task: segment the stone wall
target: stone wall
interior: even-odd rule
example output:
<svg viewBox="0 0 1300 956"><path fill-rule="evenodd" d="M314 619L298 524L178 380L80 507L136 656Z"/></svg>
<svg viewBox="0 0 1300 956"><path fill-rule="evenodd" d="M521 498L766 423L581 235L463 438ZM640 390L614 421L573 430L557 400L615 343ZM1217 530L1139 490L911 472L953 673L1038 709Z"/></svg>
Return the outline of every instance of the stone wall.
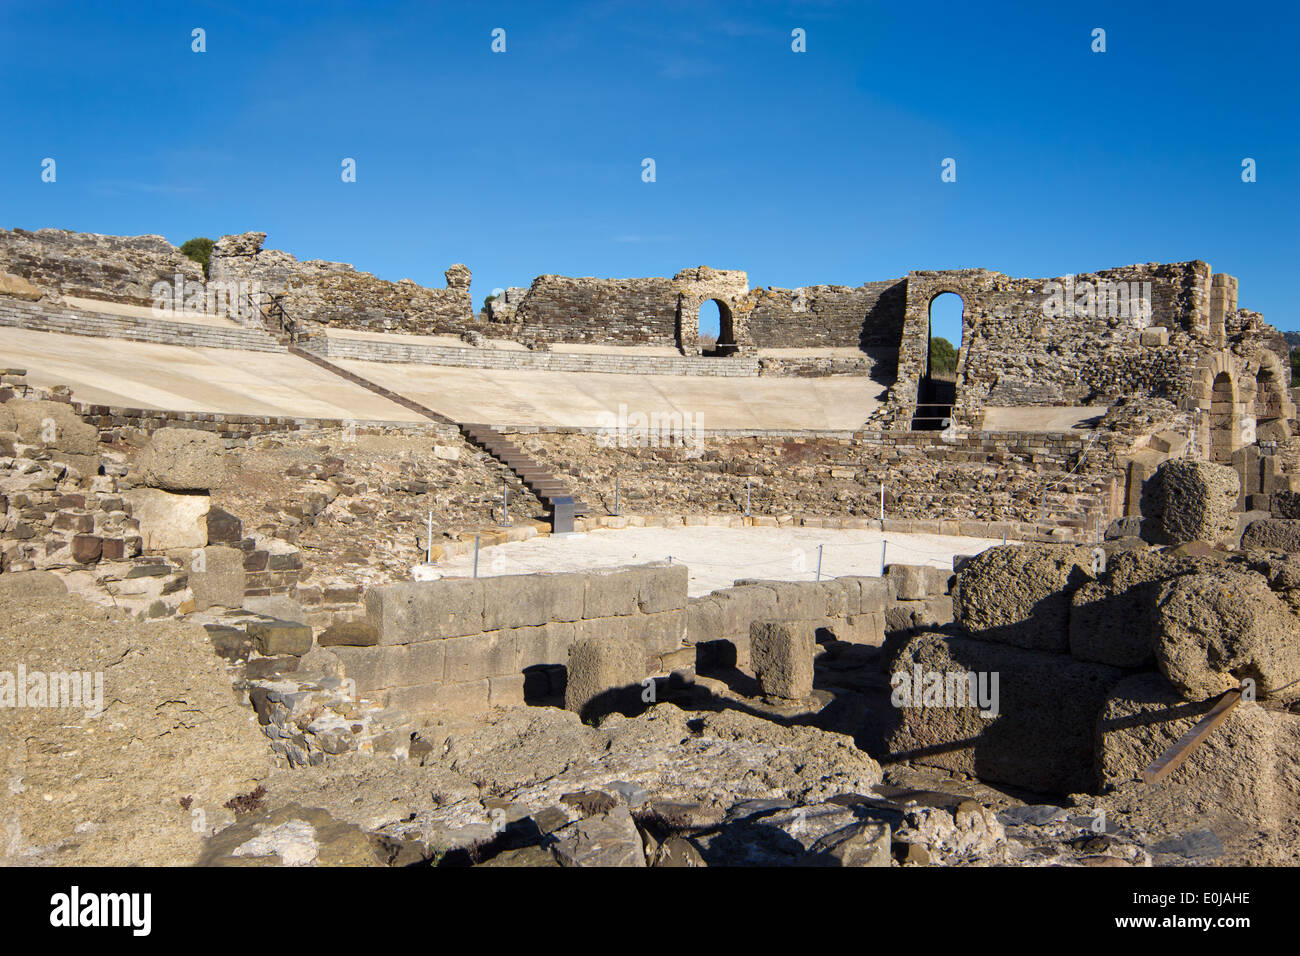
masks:
<svg viewBox="0 0 1300 956"><path fill-rule="evenodd" d="M156 282L174 283L176 274L181 274L186 281L203 281L202 268L159 235L113 236L45 228L34 231L0 229L0 271L24 277L48 295L96 298L138 305L150 305L153 300L151 289Z"/></svg>
<svg viewBox="0 0 1300 956"><path fill-rule="evenodd" d="M752 305L748 320L750 334L759 348L824 347L896 348L902 336L906 297L906 283L902 279L862 284L855 288L826 285L811 286L793 290L776 288L756 289L750 293Z"/></svg>
<svg viewBox="0 0 1300 956"><path fill-rule="evenodd" d="M475 324L470 292L471 273L464 265L456 264L446 270L446 289L428 289L407 278L394 283L355 269L351 264L318 260L302 261L280 250L263 250L266 233L252 232L219 239L212 253L211 277L216 280L257 283L263 293L282 294L285 311L296 323L315 322L334 327L372 331L423 334L459 334Z"/></svg>
<svg viewBox="0 0 1300 956"><path fill-rule="evenodd" d="M647 675L676 669L686 635L687 569L684 565L655 564L601 571L522 575L393 584L370 589L365 596L366 616L361 624L324 633L320 642L341 658L346 678L355 681L357 694L412 712L478 713L494 706L516 706L563 697L569 647L586 638L632 642L644 650Z"/></svg>

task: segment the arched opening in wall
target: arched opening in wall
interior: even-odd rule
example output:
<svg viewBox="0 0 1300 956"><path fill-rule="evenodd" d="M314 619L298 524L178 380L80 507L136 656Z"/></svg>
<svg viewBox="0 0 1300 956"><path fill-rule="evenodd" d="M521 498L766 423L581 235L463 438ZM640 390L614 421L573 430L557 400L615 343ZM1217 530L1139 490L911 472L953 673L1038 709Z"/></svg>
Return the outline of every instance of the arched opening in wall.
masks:
<svg viewBox="0 0 1300 956"><path fill-rule="evenodd" d="M1212 388L1210 420L1210 461L1231 466L1233 447L1233 415L1235 400L1235 390L1231 376L1226 372L1221 372L1214 380Z"/></svg>
<svg viewBox="0 0 1300 956"><path fill-rule="evenodd" d="M709 357L732 355L736 350L732 313L725 303L715 299L709 299L700 304L698 318L699 340L702 354Z"/></svg>
<svg viewBox="0 0 1300 956"><path fill-rule="evenodd" d="M964 301L958 294L944 291L931 300L929 307L929 325L926 369L919 386L917 407L912 426L914 430L939 430L945 427L956 401L956 390L957 367L964 336Z"/></svg>

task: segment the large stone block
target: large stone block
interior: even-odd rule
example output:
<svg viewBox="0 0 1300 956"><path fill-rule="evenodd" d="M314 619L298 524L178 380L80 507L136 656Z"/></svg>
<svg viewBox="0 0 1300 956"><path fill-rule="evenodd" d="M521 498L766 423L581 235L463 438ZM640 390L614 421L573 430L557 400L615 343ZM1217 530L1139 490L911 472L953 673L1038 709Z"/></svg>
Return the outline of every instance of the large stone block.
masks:
<svg viewBox="0 0 1300 956"><path fill-rule="evenodd" d="M289 621L274 620L249 623L246 628L256 650L264 656L277 656L284 655L301 656L309 652L312 646L312 630L310 626Z"/></svg>
<svg viewBox="0 0 1300 956"><path fill-rule="evenodd" d="M132 516L138 523L143 548L148 551L204 548L207 544L206 516L210 508L210 497L205 494L178 494L151 488L135 488L123 492L122 498L130 505Z"/></svg>
<svg viewBox="0 0 1300 956"><path fill-rule="evenodd" d="M1069 646L1068 620L1071 590L1087 579L1084 569L1089 561L1088 549L1065 545L996 546L971 559L957 576L954 592L954 620L974 638L1064 654Z"/></svg>
<svg viewBox="0 0 1300 956"><path fill-rule="evenodd" d="M939 696L931 700L896 697L897 707L890 713L882 744L891 759L904 759L1031 790L1064 794L1087 791L1093 786L1096 721L1109 692L1125 674L1118 668L1075 661L1067 656L937 633L921 633L904 638L889 655L886 669L895 683L896 696L903 685L913 689L919 677L924 688L935 674L946 689L953 674L954 690L968 688L971 673L987 692L996 689L995 716L983 717L978 703Z"/></svg>
<svg viewBox="0 0 1300 956"><path fill-rule="evenodd" d="M1144 548L1113 553L1098 577L1083 584L1073 593L1069 619L1069 651L1077 659L1128 668L1155 668L1155 600L1163 583L1182 574L1195 573L1205 561Z"/></svg>
<svg viewBox="0 0 1300 956"><path fill-rule="evenodd" d="M681 648L686 638L687 619L685 609L677 609L627 618L629 632L627 636L640 643L646 654L664 654Z"/></svg>
<svg viewBox="0 0 1300 956"><path fill-rule="evenodd" d="M814 656L816 647L813 623L798 621L765 622L757 621L751 625L750 638L751 665L765 694L776 697L791 699L805 699L811 696L813 689Z"/></svg>
<svg viewBox="0 0 1300 956"><path fill-rule="evenodd" d="M515 670L521 672L527 668L542 665L562 665L568 660L568 649L577 639L577 625L572 622L553 622L539 627L516 628L510 632L513 636L516 651Z"/></svg>
<svg viewBox="0 0 1300 956"><path fill-rule="evenodd" d="M585 575L574 573L548 574L537 574L502 576L482 579L484 608L483 629L488 630L541 625L552 621L571 622L583 618Z"/></svg>
<svg viewBox="0 0 1300 956"><path fill-rule="evenodd" d="M582 617L588 619L630 615L637 612L641 590L642 576L638 569L596 569L585 574L585 596Z"/></svg>
<svg viewBox="0 0 1300 956"><path fill-rule="evenodd" d="M229 461L222 439L215 432L170 426L157 429L137 460L137 469L141 483L145 486L171 491L204 491L221 487L227 476Z"/></svg>
<svg viewBox="0 0 1300 956"><path fill-rule="evenodd" d="M1141 505L1143 517L1143 537L1156 543L1169 544L1203 541L1213 544L1228 544L1234 538L1237 525L1235 514L1241 483L1235 471L1226 465L1188 459L1169 459L1162 463L1144 488Z"/></svg>
<svg viewBox="0 0 1300 956"><path fill-rule="evenodd" d="M210 546L195 552L190 563L189 582L195 604L195 610L201 611L212 607L239 608L243 605L245 585L244 553L238 549L221 546Z"/></svg>
<svg viewBox="0 0 1300 956"><path fill-rule="evenodd" d="M1226 568L1178 577L1162 585L1155 603L1156 642L1155 655L1158 668L1187 700L1205 699L1239 685L1241 677L1254 678L1261 697L1300 679L1300 621L1269 587L1262 575Z"/></svg>
<svg viewBox="0 0 1300 956"><path fill-rule="evenodd" d="M354 681L357 692L363 695L390 688L440 683L444 677L444 642L439 641L410 645L360 647L352 646L333 646L332 651L342 663L345 677Z"/></svg>
<svg viewBox="0 0 1300 956"><path fill-rule="evenodd" d="M637 567L641 580L638 599L639 609L645 613L653 613L684 608L688 598L689 569L683 564L652 564Z"/></svg>
<svg viewBox="0 0 1300 956"><path fill-rule="evenodd" d="M367 617L379 632L381 644L405 644L481 633L484 629L484 604L483 579L445 579L431 582L402 582L368 589L365 598Z"/></svg>
<svg viewBox="0 0 1300 956"><path fill-rule="evenodd" d="M616 710L625 710L636 707L640 703L641 681L646 677L646 654L635 642L618 640L586 639L575 642L569 649L568 672L565 694L565 709L581 714L586 719Z"/></svg>
<svg viewBox="0 0 1300 956"><path fill-rule="evenodd" d="M445 681L453 683L463 683L516 673L517 664L515 634L511 631L493 631L474 635L446 639L440 642L445 649Z"/></svg>

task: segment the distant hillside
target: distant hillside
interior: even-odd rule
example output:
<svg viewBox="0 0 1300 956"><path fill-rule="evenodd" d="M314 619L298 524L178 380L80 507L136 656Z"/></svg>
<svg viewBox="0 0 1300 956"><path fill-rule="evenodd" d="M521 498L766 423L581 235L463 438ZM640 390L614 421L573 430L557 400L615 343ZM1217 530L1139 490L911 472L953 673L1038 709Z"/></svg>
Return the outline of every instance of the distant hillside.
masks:
<svg viewBox="0 0 1300 956"><path fill-rule="evenodd" d="M1288 344L1293 348L1300 346L1300 331L1290 331L1282 333Z"/></svg>

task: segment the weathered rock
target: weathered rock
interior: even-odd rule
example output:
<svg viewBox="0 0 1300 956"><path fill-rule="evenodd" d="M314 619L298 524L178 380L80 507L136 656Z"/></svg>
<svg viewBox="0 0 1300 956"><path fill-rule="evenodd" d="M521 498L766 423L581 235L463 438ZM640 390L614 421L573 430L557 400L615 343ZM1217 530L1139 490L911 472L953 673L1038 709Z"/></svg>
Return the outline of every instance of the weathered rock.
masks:
<svg viewBox="0 0 1300 956"><path fill-rule="evenodd" d="M367 832L355 825L336 820L327 811L290 804L270 812L263 811L250 814L212 837L195 865L204 866L401 866L419 862L427 857L427 852L421 844Z"/></svg>
<svg viewBox="0 0 1300 956"><path fill-rule="evenodd" d="M1157 636L1155 655L1159 669L1187 700L1201 700L1238 686L1242 678L1254 678L1261 696L1300 678L1300 621L1270 589L1261 574L1226 569L1178 577L1160 587L1155 613Z"/></svg>
<svg viewBox="0 0 1300 956"><path fill-rule="evenodd" d="M912 679L919 672L924 680L932 674L984 675L986 691L996 687L996 716L982 717L977 702L939 699L916 707L914 699L894 711L883 742L886 752L921 763L1044 792L1070 793L1084 791L1091 785L1096 717L1110 689L1124 674L1117 668L1075 661L1069 657L960 637L925 632L905 639L890 656L886 670Z"/></svg>
<svg viewBox="0 0 1300 956"><path fill-rule="evenodd" d="M309 652L312 645L312 629L307 625L286 621L274 620L254 622L247 625L248 634L252 638L256 651L266 656L286 655L301 656Z"/></svg>
<svg viewBox="0 0 1300 956"><path fill-rule="evenodd" d="M11 600L21 601L59 596L67 593L67 588L61 578L51 572L42 570L33 570L0 574L0 602Z"/></svg>
<svg viewBox="0 0 1300 956"><path fill-rule="evenodd" d="M582 819L554 832L553 854L563 867L647 867L642 837L627 807L619 804L608 812Z"/></svg>
<svg viewBox="0 0 1300 956"><path fill-rule="evenodd" d="M1240 481L1235 471L1228 466L1190 459L1170 459L1161 464L1144 489L1141 507L1144 520L1143 537L1156 543L1177 544L1198 540L1216 544L1228 544L1236 533L1236 510Z"/></svg>
<svg viewBox="0 0 1300 956"><path fill-rule="evenodd" d="M1247 525L1242 535L1240 546L1242 550L1264 550L1291 553L1300 552L1300 519L1274 519L1256 520Z"/></svg>
<svg viewBox="0 0 1300 956"><path fill-rule="evenodd" d="M169 426L158 429L153 434L149 444L138 457L137 466L142 486L169 491L204 491L221 487L226 478L229 462L222 439L214 432Z"/></svg>
<svg viewBox="0 0 1300 956"><path fill-rule="evenodd" d="M27 301L38 301L43 295L41 290L23 277L0 271L0 295L8 296Z"/></svg>
<svg viewBox="0 0 1300 956"><path fill-rule="evenodd" d="M13 399L3 406L13 414L16 430L24 441L35 444L45 444L59 451L79 455L95 455L98 449L98 431L80 418L72 406L64 402Z"/></svg>
<svg viewBox="0 0 1300 956"><path fill-rule="evenodd" d="M973 558L957 577L953 601L954 620L973 637L1025 648L1065 653L1069 645L1068 621L1071 589L1086 580L1084 569L1092 563L1089 549L1063 545L996 546Z"/></svg>
<svg viewBox="0 0 1300 956"><path fill-rule="evenodd" d="M318 636L317 643L322 646L375 646L379 644L379 635L377 629L367 620L360 619L334 623Z"/></svg>

